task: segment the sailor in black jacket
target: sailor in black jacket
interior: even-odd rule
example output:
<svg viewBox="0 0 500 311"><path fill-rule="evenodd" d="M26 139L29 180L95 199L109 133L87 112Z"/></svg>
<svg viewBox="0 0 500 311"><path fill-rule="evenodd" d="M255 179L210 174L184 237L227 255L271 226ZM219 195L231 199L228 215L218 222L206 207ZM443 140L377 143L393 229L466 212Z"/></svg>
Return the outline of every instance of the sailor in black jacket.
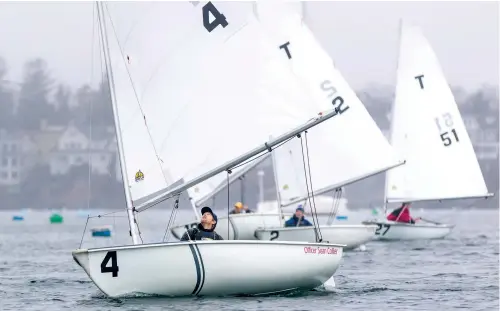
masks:
<svg viewBox="0 0 500 311"><path fill-rule="evenodd" d="M204 206L201 211L202 217L200 222L197 227L189 229L181 238L181 241L194 240L223 240L223 238L214 231L217 224L217 218L216 214L212 211L210 207Z"/></svg>

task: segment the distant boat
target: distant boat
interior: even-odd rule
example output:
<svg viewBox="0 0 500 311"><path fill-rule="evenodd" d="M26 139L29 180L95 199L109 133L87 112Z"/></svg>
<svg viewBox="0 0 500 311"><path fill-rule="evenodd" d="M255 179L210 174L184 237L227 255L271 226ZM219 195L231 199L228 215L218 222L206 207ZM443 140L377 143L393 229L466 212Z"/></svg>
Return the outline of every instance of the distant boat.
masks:
<svg viewBox="0 0 500 311"><path fill-rule="evenodd" d="M12 218L13 221L23 221L24 219L24 217L19 215L14 215Z"/></svg>
<svg viewBox="0 0 500 311"><path fill-rule="evenodd" d="M62 216L59 214L55 213L51 215L49 219L50 219L50 223L62 223L63 221L63 216Z"/></svg>
<svg viewBox="0 0 500 311"><path fill-rule="evenodd" d="M91 233L93 237L111 237L111 228L107 227L98 227L100 228L95 228L91 229Z"/></svg>
<svg viewBox="0 0 500 311"><path fill-rule="evenodd" d="M494 195L489 193L476 155L465 125L454 97L437 58L431 46L419 28L402 22L400 32L400 46L395 97L392 109L391 144L407 161L405 165L386 172L386 181L384 198L385 212L388 204L481 198L486 198ZM385 220L365 222L378 225L376 236L383 240L418 240L441 239L451 233L455 225L438 223L430 220L423 220L413 224Z"/></svg>

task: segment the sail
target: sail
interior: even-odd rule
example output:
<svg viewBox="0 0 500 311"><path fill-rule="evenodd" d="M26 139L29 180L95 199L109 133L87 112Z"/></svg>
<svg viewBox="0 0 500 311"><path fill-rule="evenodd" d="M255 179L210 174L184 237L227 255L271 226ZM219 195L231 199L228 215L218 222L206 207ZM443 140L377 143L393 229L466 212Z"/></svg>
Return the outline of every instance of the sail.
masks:
<svg viewBox="0 0 500 311"><path fill-rule="evenodd" d="M265 35L266 31L251 14L232 16L227 3L199 3L195 6L190 3L150 3L130 4L135 12L143 10L142 18L134 20L122 19L113 10L118 4L109 5L108 35L117 105L123 143L123 150L132 199L136 206L164 191L173 184L191 180L267 141L269 136L278 136L303 124L318 114L317 107L306 105L311 99L290 69L289 59L280 47L284 42ZM227 178L222 172L191 190L189 195L202 198ZM128 6L127 2L118 6Z"/></svg>
<svg viewBox="0 0 500 311"><path fill-rule="evenodd" d="M340 112L335 121L322 123L307 131L307 147L313 191L333 189L384 171L405 162L398 156L360 100L334 65L332 60L297 14L284 14L278 17L270 7L276 6L276 3L261 2L258 16L261 22L266 25L269 35L277 41L285 42L292 72L302 84L311 98L306 105L315 111L322 111L334 107ZM274 151L275 166L282 205L295 198L302 198L308 196L305 180L301 141L295 138ZM305 153L305 135L302 135Z"/></svg>
<svg viewBox="0 0 500 311"><path fill-rule="evenodd" d="M478 161L457 105L434 52L419 28L403 23L401 28L400 51L397 75L397 85L392 119L391 144L406 158L407 164L387 172L386 193L387 202L451 199L487 196L488 192Z"/></svg>

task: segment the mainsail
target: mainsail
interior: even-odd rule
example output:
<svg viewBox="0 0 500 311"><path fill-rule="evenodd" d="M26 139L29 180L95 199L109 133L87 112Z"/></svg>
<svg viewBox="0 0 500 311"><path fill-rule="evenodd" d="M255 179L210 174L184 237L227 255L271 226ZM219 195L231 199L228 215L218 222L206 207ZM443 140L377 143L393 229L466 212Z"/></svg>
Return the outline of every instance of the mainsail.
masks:
<svg viewBox="0 0 500 311"><path fill-rule="evenodd" d="M240 16L235 20L227 14L210 2L206 4L177 3L168 10L160 7L166 3L152 3L141 7L131 4L132 10L147 8L147 13L135 15L147 17L137 20L119 19L119 15L113 16L113 9L109 9L108 21L109 51L113 76L123 149L127 170L126 174L134 207L140 210L162 199L175 182L181 184L198 177L222 163L236 158L253 147L267 141L269 136L277 137L306 123L318 114L317 108L305 104L312 99L297 78L292 73L286 51L279 47L285 44L280 39L267 36L266 30L250 13L245 20ZM202 197L211 191L213 187L205 187L199 183L195 196ZM227 176L223 172L210 178L212 185L219 185Z"/></svg>
<svg viewBox="0 0 500 311"><path fill-rule="evenodd" d="M453 95L433 50L419 28L403 23L401 29L396 94L393 110L391 140L392 146L406 158L408 164L386 172L386 202L397 202L485 197L489 196L483 176L470 139Z"/></svg>

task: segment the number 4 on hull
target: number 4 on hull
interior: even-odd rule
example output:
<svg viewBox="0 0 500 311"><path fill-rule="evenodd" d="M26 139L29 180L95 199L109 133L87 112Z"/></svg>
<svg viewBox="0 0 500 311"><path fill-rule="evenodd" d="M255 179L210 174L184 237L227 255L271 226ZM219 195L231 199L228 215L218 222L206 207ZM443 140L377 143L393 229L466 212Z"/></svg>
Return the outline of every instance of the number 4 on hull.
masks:
<svg viewBox="0 0 500 311"><path fill-rule="evenodd" d="M203 19L203 23L208 32L211 32L220 25L224 28L229 25L228 24L227 20L226 22L226 17L218 11L216 7L210 2L208 2L208 3L204 5L202 9ZM211 23L210 21L210 12L214 19Z"/></svg>
<svg viewBox="0 0 500 311"><path fill-rule="evenodd" d="M101 268L101 273L112 273L112 277L117 277L118 275L119 268L117 264L117 255L116 251L109 251L104 258L100 266ZM111 267L107 266L110 260L111 258Z"/></svg>

